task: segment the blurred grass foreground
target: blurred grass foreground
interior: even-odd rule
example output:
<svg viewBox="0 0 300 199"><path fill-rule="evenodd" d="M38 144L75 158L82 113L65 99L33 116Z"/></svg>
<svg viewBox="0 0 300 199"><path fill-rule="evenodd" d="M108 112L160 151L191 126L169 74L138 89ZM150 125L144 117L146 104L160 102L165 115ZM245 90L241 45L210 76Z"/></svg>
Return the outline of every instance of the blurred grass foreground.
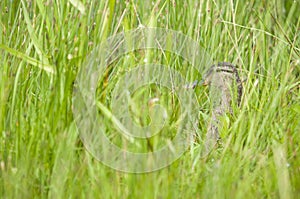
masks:
<svg viewBox="0 0 300 199"><path fill-rule="evenodd" d="M1 0L0 5L0 183L0 198L276 198L287 199L300 197L300 20L299 12L300 4L299 0L242 1L200 0L156 0L152 1L132 0L111 0L107 1L87 0ZM195 88L196 99L198 104L197 121L192 132L193 138L187 151L171 165L160 170L142 174L125 173L111 169L100 162L85 148L77 129L72 101L76 77L94 48L109 38L123 31L129 31L140 27L155 27L177 31L195 40L206 52L214 62L227 61L235 64L243 82L243 93L241 107L233 107L233 112L221 118L219 130L222 140L222 144L206 156L202 155L203 138L205 134L210 114L208 88ZM169 116L166 128L161 131L162 135L156 135L150 138L131 141L117 133L111 124L107 123L106 132L110 141L120 147L130 151L144 153L154 151L169 143L174 136L180 111L185 109L178 106L179 99L169 93L168 88L151 85L135 92L132 96L131 112L133 122L145 125L149 124L149 115L156 116L144 107L145 103L151 108L155 104L162 103L166 108L166 112ZM110 64L98 83L97 96L99 108L110 114L111 93L119 79L135 64L150 61L159 64L167 64L192 81L200 79L202 75L187 71L188 65L182 58L170 52L163 53L159 50L150 49L131 52Z"/></svg>

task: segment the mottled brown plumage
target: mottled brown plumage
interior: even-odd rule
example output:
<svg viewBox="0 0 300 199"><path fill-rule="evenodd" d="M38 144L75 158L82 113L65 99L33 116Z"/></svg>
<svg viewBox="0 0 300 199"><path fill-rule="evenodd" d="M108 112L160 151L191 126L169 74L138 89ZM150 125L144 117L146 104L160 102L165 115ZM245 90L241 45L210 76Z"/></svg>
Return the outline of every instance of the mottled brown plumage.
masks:
<svg viewBox="0 0 300 199"><path fill-rule="evenodd" d="M232 112L232 106L231 108L232 103L237 103L237 105L240 105L242 93L242 85L236 67L230 63L222 62L212 66L210 68L203 78L203 85L208 85L210 88L210 96L212 111L211 119L207 129L206 149L209 150L215 145L220 138L219 131L219 122L220 116L224 115L227 112Z"/></svg>

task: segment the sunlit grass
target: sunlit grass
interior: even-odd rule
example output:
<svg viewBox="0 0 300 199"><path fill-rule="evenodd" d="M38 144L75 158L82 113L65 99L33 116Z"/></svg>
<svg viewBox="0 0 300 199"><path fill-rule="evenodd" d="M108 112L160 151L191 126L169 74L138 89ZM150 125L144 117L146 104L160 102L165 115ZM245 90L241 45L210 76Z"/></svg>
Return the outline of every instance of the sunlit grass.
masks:
<svg viewBox="0 0 300 199"><path fill-rule="evenodd" d="M298 1L266 1L258 2L230 1L226 4L221 1L174 0L160 1L95 1L91 0L33 1L23 0L19 1L1 0L0 7L0 184L1 198L206 198L298 198L300 194L300 161L299 157L300 143L300 44L300 18L298 12L300 5ZM244 92L240 109L235 107L232 115L223 116L221 125L222 146L203 158L201 151L203 134L206 130L209 111L208 88L199 88L195 90L200 105L199 122L198 128L195 132L195 141L187 152L171 166L156 172L144 174L127 174L110 169L99 162L86 151L78 135L72 111L72 98L73 86L77 73L91 51L111 35L143 26L152 26L177 30L193 38L210 54L214 62L227 61L236 64L243 81ZM117 79L127 68L151 55L148 51L131 53L128 67L120 61L118 70L110 70L111 82L104 78L99 84L108 89L112 90ZM186 75L186 65L178 59L173 62L173 55L167 53L161 63L174 64L175 69ZM152 150L148 142L141 142L142 150ZM151 140L152 145L159 147L161 140ZM147 123L147 116L139 115ZM166 96L164 102L169 102Z"/></svg>

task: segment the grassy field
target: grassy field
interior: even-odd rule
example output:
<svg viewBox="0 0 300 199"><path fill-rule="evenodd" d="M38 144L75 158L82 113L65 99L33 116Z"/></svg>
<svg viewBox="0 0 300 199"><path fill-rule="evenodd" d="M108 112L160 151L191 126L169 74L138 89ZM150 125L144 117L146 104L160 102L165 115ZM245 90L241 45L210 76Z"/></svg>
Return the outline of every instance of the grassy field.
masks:
<svg viewBox="0 0 300 199"><path fill-rule="evenodd" d="M93 0L37 0L1 0L0 5L0 192L0 198L283 198L300 198L300 20L299 13L300 4L298 0L245 1L197 0L168 0L164 1L120 0L101 1ZM110 36L143 26L161 27L178 31L194 39L210 55L214 62L229 61L237 65L240 75L243 80L244 91L241 106L222 119L220 128L223 145L204 158L201 154L201 133L195 133L195 141L183 155L170 166L155 172L140 174L133 174L116 171L100 163L85 149L78 134L72 110L72 100L73 84L78 72L94 48ZM196 89L199 101L203 106L207 115L208 89L200 89ZM111 78L104 84L113 87L119 71L109 71ZM199 132L205 132L207 121L204 116L199 115ZM185 73L185 67L179 65L174 67L180 72ZM135 52L135 58L143 59L143 52ZM148 149L145 142L140 142L144 149Z"/></svg>

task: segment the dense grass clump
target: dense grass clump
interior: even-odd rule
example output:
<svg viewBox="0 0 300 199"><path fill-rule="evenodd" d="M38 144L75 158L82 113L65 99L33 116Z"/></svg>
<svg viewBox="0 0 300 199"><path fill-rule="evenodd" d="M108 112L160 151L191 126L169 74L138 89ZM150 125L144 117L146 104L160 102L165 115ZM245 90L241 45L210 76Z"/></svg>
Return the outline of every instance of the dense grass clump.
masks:
<svg viewBox="0 0 300 199"><path fill-rule="evenodd" d="M118 0L101 1L95 0L63 0L59 1L47 0L34 1L28 0L1 0L0 7L0 198L252 198L300 198L300 32L299 1L272 0L268 1L229 1L225 3L220 0L199 1L195 0L168 0L164 1ZM201 154L203 133L205 133L209 111L208 89L199 88L195 89L202 112L199 116L198 128L194 134L194 142L183 156L170 166L155 172L143 174L131 174L115 171L97 161L84 147L78 134L72 111L72 101L73 85L78 72L93 49L112 35L144 26L166 28L182 32L195 40L212 58L214 62L227 61L236 64L244 86L241 107L234 107L233 112L222 118L220 129L223 144L205 157ZM117 62L113 62L106 75L99 83L99 88L112 89L120 74L125 74L128 67L122 58ZM153 86L145 92L151 98L154 92L165 92L165 101L169 106L169 111L173 110L170 125L177 119L180 108L176 106L178 99L169 97L166 89ZM156 149L162 146L166 138L154 138L152 140L136 141L130 150L143 152ZM169 52L165 53L160 63L174 60L173 66L184 75L186 71L186 63ZM138 63L148 55L156 58L157 52L154 50L133 52L128 55L132 62ZM109 131L108 134L113 142L122 146L122 139ZM100 101L109 104L110 97L109 92L98 95ZM137 114L146 125L150 121L138 112ZM165 130L165 136L174 136L171 131ZM143 95L136 92L137 101ZM204 74L199 74L191 79L197 78ZM119 64L117 69L112 66Z"/></svg>

